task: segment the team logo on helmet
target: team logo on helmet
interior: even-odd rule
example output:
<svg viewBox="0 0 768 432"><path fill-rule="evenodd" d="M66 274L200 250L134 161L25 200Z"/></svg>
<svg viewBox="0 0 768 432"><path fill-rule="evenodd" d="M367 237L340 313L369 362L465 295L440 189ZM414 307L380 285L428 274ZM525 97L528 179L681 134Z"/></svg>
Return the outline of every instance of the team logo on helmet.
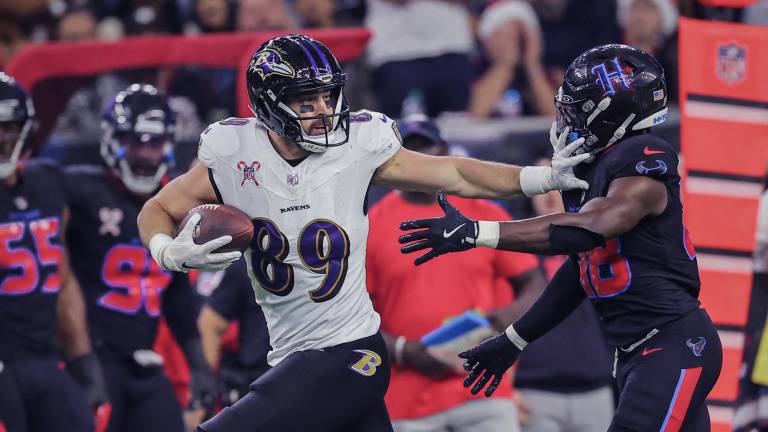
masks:
<svg viewBox="0 0 768 432"><path fill-rule="evenodd" d="M734 42L724 45L719 45L717 48L718 53L716 65L717 76L726 83L732 85L744 80L746 75L747 57L746 47L740 46Z"/></svg>
<svg viewBox="0 0 768 432"><path fill-rule="evenodd" d="M616 88L614 87L614 83L618 84L627 89L631 87L626 75L625 75L617 56L609 63L616 69L612 72L608 72L608 66L604 63L594 66L591 70L591 72L597 75L595 82L600 85L603 91L603 96L613 96L616 92Z"/></svg>
<svg viewBox="0 0 768 432"><path fill-rule="evenodd" d="M295 77L295 72L292 66L283 60L278 52L268 49L256 54L249 65L249 71L258 73L262 80L272 75L278 75L291 78Z"/></svg>

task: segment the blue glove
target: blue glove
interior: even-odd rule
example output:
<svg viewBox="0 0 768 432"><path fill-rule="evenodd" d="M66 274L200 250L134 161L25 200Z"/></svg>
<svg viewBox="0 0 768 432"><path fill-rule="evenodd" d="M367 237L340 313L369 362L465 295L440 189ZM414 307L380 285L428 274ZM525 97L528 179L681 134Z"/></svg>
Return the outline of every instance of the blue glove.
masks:
<svg viewBox="0 0 768 432"><path fill-rule="evenodd" d="M470 372L463 384L466 388L472 386L471 391L473 395L479 393L492 378L491 383L484 392L485 396L490 397L499 385L505 372L514 364L520 354L521 350L511 342L505 333L501 334L487 340L476 346L457 355L465 360L464 369Z"/></svg>
<svg viewBox="0 0 768 432"><path fill-rule="evenodd" d="M405 231L417 230L400 236L399 242L406 245L401 248L401 252L406 254L429 248L430 251L415 260L415 264L419 265L440 255L451 252L458 252L474 248L479 232L478 222L468 218L448 202L443 192L438 192L438 202L445 214L443 217L406 221L400 224L400 230Z"/></svg>

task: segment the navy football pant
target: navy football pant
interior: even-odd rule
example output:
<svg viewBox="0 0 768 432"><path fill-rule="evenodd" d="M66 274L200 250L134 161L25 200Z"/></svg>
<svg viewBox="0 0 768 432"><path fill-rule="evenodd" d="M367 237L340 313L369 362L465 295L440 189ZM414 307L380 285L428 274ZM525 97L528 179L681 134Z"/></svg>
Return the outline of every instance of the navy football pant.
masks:
<svg viewBox="0 0 768 432"><path fill-rule="evenodd" d="M722 364L722 348L717 332L708 315L703 309L698 309L667 325L658 333L630 352L618 351L617 380L620 395L617 411L609 429L610 432L648 431L671 432L681 431L692 432L709 432L710 422L705 399L719 377Z"/></svg>
<svg viewBox="0 0 768 432"><path fill-rule="evenodd" d="M102 358L102 365L107 383L112 410L107 429L108 432L184 432L184 426L181 407L170 383L164 373L162 368L155 366L143 367L128 359L121 361Z"/></svg>
<svg viewBox="0 0 768 432"><path fill-rule="evenodd" d="M14 362L4 363L0 362L0 425L8 432L84 432L93 430L93 417L87 405L83 391L56 358L25 358Z"/></svg>
<svg viewBox="0 0 768 432"><path fill-rule="evenodd" d="M383 400L389 383L390 369L386 347L379 333L372 336L321 350L300 351L291 354L251 384L249 393L233 405L222 410L217 416L201 425L198 430L204 432L326 432L391 432L392 426Z"/></svg>

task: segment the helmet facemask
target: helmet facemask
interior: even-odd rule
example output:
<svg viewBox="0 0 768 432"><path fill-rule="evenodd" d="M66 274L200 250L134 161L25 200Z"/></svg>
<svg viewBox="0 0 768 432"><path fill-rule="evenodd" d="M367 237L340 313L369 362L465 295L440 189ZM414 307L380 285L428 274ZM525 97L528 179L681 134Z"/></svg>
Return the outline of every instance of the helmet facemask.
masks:
<svg viewBox="0 0 768 432"><path fill-rule="evenodd" d="M0 122L0 179L4 179L10 177L16 170L23 151L24 145L30 132L33 128L34 120L29 118L22 123L16 122Z"/></svg>
<svg viewBox="0 0 768 432"><path fill-rule="evenodd" d="M268 128L279 135L284 136L298 145L305 150L313 153L324 152L327 148L343 145L349 140L349 108L343 92L343 76L341 82L331 83L319 86L307 84L284 88L280 93L276 93L271 89L267 89L259 94L259 100L261 107L252 107L252 111L261 119L269 118L274 121L264 122ZM312 96L317 100L317 95L324 92L329 92L329 103L333 110L332 115L306 115L299 107L299 113L290 107L291 102L304 96ZM301 123L308 121L322 125L321 133L315 134L307 132Z"/></svg>
<svg viewBox="0 0 768 432"><path fill-rule="evenodd" d="M104 134L102 139L101 152L104 159L122 181L128 190L137 194L149 194L157 190L163 178L174 164L173 135L163 127L163 132L156 128L152 134L147 130L142 131L142 123L138 121L134 131L128 132L118 132L106 121L103 126ZM153 128L150 121L144 127Z"/></svg>

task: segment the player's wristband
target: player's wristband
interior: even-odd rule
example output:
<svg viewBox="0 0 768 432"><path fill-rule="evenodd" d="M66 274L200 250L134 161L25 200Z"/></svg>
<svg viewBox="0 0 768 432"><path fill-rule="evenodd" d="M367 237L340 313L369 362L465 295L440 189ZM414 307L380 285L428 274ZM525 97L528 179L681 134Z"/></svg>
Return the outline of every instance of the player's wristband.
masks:
<svg viewBox="0 0 768 432"><path fill-rule="evenodd" d="M516 331L513 326L514 325L510 325L506 328L505 333L508 338L516 347L522 351L529 343L521 337Z"/></svg>
<svg viewBox="0 0 768 432"><path fill-rule="evenodd" d="M499 222L483 221L478 221L478 236L476 240L476 246L481 247L486 247L495 249L498 246L500 233L500 226Z"/></svg>
<svg viewBox="0 0 768 432"><path fill-rule="evenodd" d="M549 192L551 189L548 184L551 176L551 167L543 166L524 166L520 172L519 179L521 189L524 194L529 197Z"/></svg>
<svg viewBox="0 0 768 432"><path fill-rule="evenodd" d="M163 253L165 249L173 240L173 238L166 234L162 233L158 233L153 236L150 240L148 247L153 258L160 267L165 270L171 270L164 264L163 259Z"/></svg>
<svg viewBox="0 0 768 432"><path fill-rule="evenodd" d="M394 356L395 364L399 366L403 365L403 353L404 347L406 343L406 338L403 336L398 336L394 343Z"/></svg>

